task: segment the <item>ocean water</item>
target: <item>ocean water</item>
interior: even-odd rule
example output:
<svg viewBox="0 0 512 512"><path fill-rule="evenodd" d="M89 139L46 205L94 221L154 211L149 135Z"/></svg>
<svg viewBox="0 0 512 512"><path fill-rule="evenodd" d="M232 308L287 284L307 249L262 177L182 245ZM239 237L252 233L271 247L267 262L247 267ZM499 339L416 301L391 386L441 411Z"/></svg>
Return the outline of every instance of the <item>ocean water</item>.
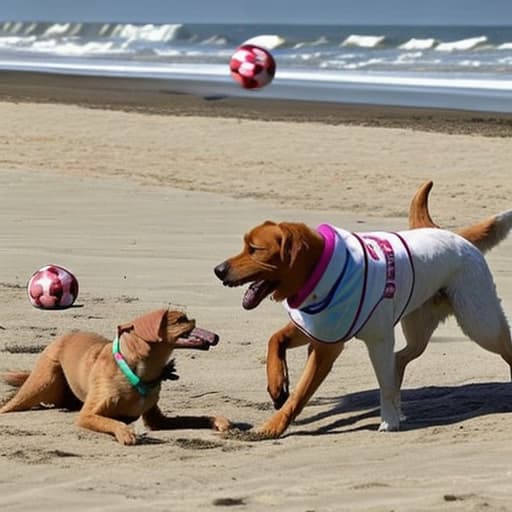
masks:
<svg viewBox="0 0 512 512"><path fill-rule="evenodd" d="M0 69L42 71L55 73L129 77L156 81L159 87L206 96L255 96L273 98L389 105L449 108L504 112L512 112L512 26L383 26L192 24L159 24L0 22ZM274 55L278 70L272 84L258 91L246 91L235 84L229 75L229 60L236 48L245 41L254 37Z"/></svg>

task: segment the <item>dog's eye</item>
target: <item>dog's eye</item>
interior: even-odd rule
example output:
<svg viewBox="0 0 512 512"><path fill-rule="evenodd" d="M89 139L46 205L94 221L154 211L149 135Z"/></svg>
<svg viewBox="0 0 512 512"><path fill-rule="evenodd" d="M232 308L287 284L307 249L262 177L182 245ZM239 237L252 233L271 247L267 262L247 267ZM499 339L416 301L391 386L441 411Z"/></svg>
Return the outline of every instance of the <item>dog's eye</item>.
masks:
<svg viewBox="0 0 512 512"><path fill-rule="evenodd" d="M249 245L248 247L248 251L250 255L252 255L259 251L261 251L260 252L265 250L265 247L257 246L253 245Z"/></svg>

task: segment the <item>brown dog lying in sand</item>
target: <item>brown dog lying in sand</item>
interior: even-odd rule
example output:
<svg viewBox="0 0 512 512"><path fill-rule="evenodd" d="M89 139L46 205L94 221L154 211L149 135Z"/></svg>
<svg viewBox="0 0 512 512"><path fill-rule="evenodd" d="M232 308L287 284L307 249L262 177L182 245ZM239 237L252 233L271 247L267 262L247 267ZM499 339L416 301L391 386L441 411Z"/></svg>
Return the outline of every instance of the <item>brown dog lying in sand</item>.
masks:
<svg viewBox="0 0 512 512"><path fill-rule="evenodd" d="M142 416L145 425L152 430L188 429L211 428L218 431L227 431L230 427L230 422L222 416L188 416L166 417L157 406L162 380L175 378L173 362L168 360L174 348L194 348L206 350L219 341L216 334L195 327L195 320L190 320L180 311L161 309L147 314L117 328L117 335L114 341L94 333L74 332L61 336L47 346L40 356L32 372L10 372L4 376L4 380L13 385L21 386L17 393L0 409L0 413L27 410L44 404L73 409L82 404L77 420L77 426L99 432L113 434L121 444L132 445L136 443L136 435L128 425Z"/></svg>
<svg viewBox="0 0 512 512"><path fill-rule="evenodd" d="M276 223L268 221L251 229L244 237L243 251L216 266L214 272L226 287L249 285L242 302L244 309L254 309L268 296L284 304L292 321L272 335L268 343L267 364L268 390L278 411L256 431L261 437L279 437L298 415L326 376L348 340L355 336L366 343L381 391L381 431L398 430L401 416L399 392L406 364L423 353L434 330L447 316L454 314L466 335L488 350L499 354L512 368L512 343L508 326L497 295L490 271L481 253L493 247L506 237L512 226L512 210L496 215L477 224L458 230L459 236L436 227L428 212L428 195L433 183L427 182L419 189L411 204L410 221L412 230L395 233L353 233L325 224L314 230L301 223ZM286 350L304 345L309 347L308 360L294 392L290 394ZM395 354L393 327L400 320L408 345Z"/></svg>

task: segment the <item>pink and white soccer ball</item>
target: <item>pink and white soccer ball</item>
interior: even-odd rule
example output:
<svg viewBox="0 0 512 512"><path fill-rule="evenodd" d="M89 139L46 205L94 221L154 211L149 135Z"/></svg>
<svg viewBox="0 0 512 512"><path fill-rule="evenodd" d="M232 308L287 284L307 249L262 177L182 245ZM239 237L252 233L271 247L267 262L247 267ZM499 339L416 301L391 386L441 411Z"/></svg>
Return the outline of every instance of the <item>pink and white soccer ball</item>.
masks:
<svg viewBox="0 0 512 512"><path fill-rule="evenodd" d="M75 301L78 295L79 288L77 279L69 270L57 265L47 265L36 271L31 277L28 283L27 288L28 295L30 302L34 307L44 309L64 309L70 307Z"/></svg>
<svg viewBox="0 0 512 512"><path fill-rule="evenodd" d="M269 84L274 78L276 67L275 60L269 51L261 47L250 44L242 44L236 51L231 58L230 65L231 76L244 88L249 89L257 89Z"/></svg>

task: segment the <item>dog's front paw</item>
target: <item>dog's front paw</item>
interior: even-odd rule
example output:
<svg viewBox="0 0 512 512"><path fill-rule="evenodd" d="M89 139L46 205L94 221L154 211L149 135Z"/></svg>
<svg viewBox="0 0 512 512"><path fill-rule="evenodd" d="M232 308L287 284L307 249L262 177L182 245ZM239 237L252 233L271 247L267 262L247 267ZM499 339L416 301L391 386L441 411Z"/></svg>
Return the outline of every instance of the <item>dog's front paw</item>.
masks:
<svg viewBox="0 0 512 512"><path fill-rule="evenodd" d="M398 431L400 426L401 406L400 399L399 395L395 395L392 399L382 400L381 405L381 423L379 427L379 431L385 432Z"/></svg>
<svg viewBox="0 0 512 512"><path fill-rule="evenodd" d="M398 431L399 429L399 424L397 423L390 423L386 421L382 421L379 427L379 432L387 432Z"/></svg>
<svg viewBox="0 0 512 512"><path fill-rule="evenodd" d="M226 417L222 416L216 416L211 418L211 428L216 431L221 432L227 432L231 429L232 425L231 423Z"/></svg>
<svg viewBox="0 0 512 512"><path fill-rule="evenodd" d="M267 391L271 398L274 405L275 409L280 409L285 403L289 396L289 383L286 372L283 371L278 374L273 374L271 377L270 375L268 380Z"/></svg>
<svg viewBox="0 0 512 512"><path fill-rule="evenodd" d="M287 428L289 426L289 422L286 415L279 413L274 414L270 419L257 428L255 433L262 439L275 439L281 436Z"/></svg>
<svg viewBox="0 0 512 512"><path fill-rule="evenodd" d="M124 445L135 445L137 441L136 434L127 426L122 426L117 428L115 432L115 436L118 442Z"/></svg>
<svg viewBox="0 0 512 512"><path fill-rule="evenodd" d="M250 440L258 441L276 439L280 437L281 433L277 430L273 429L269 429L262 425L261 427L248 433L252 439Z"/></svg>
<svg viewBox="0 0 512 512"><path fill-rule="evenodd" d="M286 386L277 391L272 392L269 388L268 392L272 399L273 403L275 409L278 410L282 407L287 400L289 396L288 386Z"/></svg>

